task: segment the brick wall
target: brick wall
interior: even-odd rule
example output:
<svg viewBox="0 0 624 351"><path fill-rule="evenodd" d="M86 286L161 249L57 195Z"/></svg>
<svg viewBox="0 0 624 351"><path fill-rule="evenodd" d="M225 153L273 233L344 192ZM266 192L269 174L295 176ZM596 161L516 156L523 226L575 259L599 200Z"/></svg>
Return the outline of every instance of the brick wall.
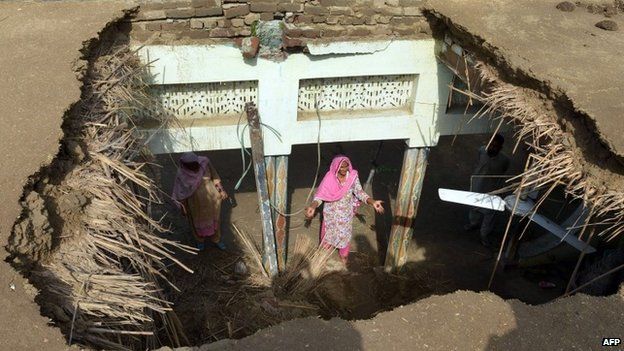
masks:
<svg viewBox="0 0 624 351"><path fill-rule="evenodd" d="M132 21L131 38L141 41L156 37L156 42L187 38L194 39L224 39L251 36L254 22L258 20L283 20L285 24L285 42L289 46L299 46L310 40L324 39L395 38L431 37L430 29L419 8L424 0L225 0L186 0L182 1L150 1L141 5L137 16Z"/></svg>

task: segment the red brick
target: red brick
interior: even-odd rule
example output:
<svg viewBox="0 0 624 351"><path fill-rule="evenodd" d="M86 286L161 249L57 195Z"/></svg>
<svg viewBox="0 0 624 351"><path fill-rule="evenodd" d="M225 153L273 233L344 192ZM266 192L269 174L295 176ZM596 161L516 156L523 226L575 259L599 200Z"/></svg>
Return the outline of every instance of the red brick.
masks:
<svg viewBox="0 0 624 351"><path fill-rule="evenodd" d="M181 36L183 37L187 37L193 39L203 39L210 38L210 31L204 30L189 30L181 32Z"/></svg>
<svg viewBox="0 0 624 351"><path fill-rule="evenodd" d="M333 28L327 28L323 29L322 33L322 37L335 37L344 36L345 34L345 28L343 27L337 27Z"/></svg>
<svg viewBox="0 0 624 351"><path fill-rule="evenodd" d="M306 29L302 29L302 33L303 37L310 38L319 38L320 36L320 29L308 28Z"/></svg>
<svg viewBox="0 0 624 351"><path fill-rule="evenodd" d="M221 28L227 28L231 27L231 20L227 19L221 19L217 20L217 26Z"/></svg>
<svg viewBox="0 0 624 351"><path fill-rule="evenodd" d="M260 16L260 20L265 21L270 21L274 19L274 14L270 12L265 12L267 13L261 13Z"/></svg>
<svg viewBox="0 0 624 351"><path fill-rule="evenodd" d="M162 28L162 22L156 21L154 22L147 22L146 25L146 30L151 31L160 31Z"/></svg>
<svg viewBox="0 0 624 351"><path fill-rule="evenodd" d="M235 36L235 32L231 29L227 28L216 28L212 30L211 29L209 36L212 38L220 38L218 37L224 38L233 37Z"/></svg>
<svg viewBox="0 0 624 351"><path fill-rule="evenodd" d="M278 7L276 3L262 2L252 2L250 5L250 11L258 13L263 12L276 12Z"/></svg>
<svg viewBox="0 0 624 351"><path fill-rule="evenodd" d="M353 18L348 16L344 16L339 19L339 24L344 25L352 25L353 23Z"/></svg>
<svg viewBox="0 0 624 351"><path fill-rule="evenodd" d="M196 8L221 6L221 1L211 0L192 0L192 7Z"/></svg>
<svg viewBox="0 0 624 351"><path fill-rule="evenodd" d="M312 23L312 21L313 17L308 15L297 15L296 17L295 15L294 23Z"/></svg>
<svg viewBox="0 0 624 351"><path fill-rule="evenodd" d="M148 1L144 1L139 4L140 10L140 11L157 10L161 10L164 8L162 2Z"/></svg>
<svg viewBox="0 0 624 351"><path fill-rule="evenodd" d="M366 19L365 17L352 17L351 24L356 25L363 25L365 23Z"/></svg>
<svg viewBox="0 0 624 351"><path fill-rule="evenodd" d="M143 10L138 13L136 19L141 20L152 20L165 19L168 17L167 16L164 10L157 10L143 11Z"/></svg>
<svg viewBox="0 0 624 351"><path fill-rule="evenodd" d="M304 10L304 6L303 4L295 3L281 3L279 4L278 5L278 11L291 12L303 12Z"/></svg>
<svg viewBox="0 0 624 351"><path fill-rule="evenodd" d="M287 36L283 36L282 41L282 46L285 48L301 47L304 46L304 41L299 38L292 38Z"/></svg>
<svg viewBox="0 0 624 351"><path fill-rule="evenodd" d="M371 30L365 27L357 27L349 32L349 35L356 36L366 36L371 34Z"/></svg>
<svg viewBox="0 0 624 351"><path fill-rule="evenodd" d="M223 11L224 13L226 18L232 18L242 16L244 16L250 13L250 9L248 4L229 4L223 6Z"/></svg>
<svg viewBox="0 0 624 351"><path fill-rule="evenodd" d="M295 38L302 36L302 30L296 27L293 27L289 28L284 28L283 32L284 36Z"/></svg>
<svg viewBox="0 0 624 351"><path fill-rule="evenodd" d="M352 3L352 1L348 0L319 0L320 5L325 7L334 6L350 6Z"/></svg>
<svg viewBox="0 0 624 351"><path fill-rule="evenodd" d="M423 5L423 0L399 0L399 5L403 7L418 7Z"/></svg>
<svg viewBox="0 0 624 351"><path fill-rule="evenodd" d="M185 30L191 27L189 21L176 21L174 22L166 22L162 23L162 30L167 31Z"/></svg>
<svg viewBox="0 0 624 351"><path fill-rule="evenodd" d="M247 15L246 15L244 19L244 23L247 25L252 25L252 24L260 19L260 15L255 13L251 13Z"/></svg>
<svg viewBox="0 0 624 351"><path fill-rule="evenodd" d="M330 7L329 10L330 14L333 15L353 15L354 13L353 9L349 7Z"/></svg>
<svg viewBox="0 0 624 351"><path fill-rule="evenodd" d="M189 7L191 6L191 1L189 0L187 1L163 1L162 6L163 9L173 9Z"/></svg>
<svg viewBox="0 0 624 351"><path fill-rule="evenodd" d="M327 7L319 6L317 6L306 4L304 8L304 13L307 15L325 15L329 14L329 11Z"/></svg>
<svg viewBox="0 0 624 351"><path fill-rule="evenodd" d="M179 19L192 18L195 14L195 10L192 8L183 8L181 9L174 9L168 10L167 9L166 14L168 18Z"/></svg>
<svg viewBox="0 0 624 351"><path fill-rule="evenodd" d="M396 26L401 25L410 26L418 23L421 21L417 18L411 17L394 17L390 20L390 24Z"/></svg>
<svg viewBox="0 0 624 351"><path fill-rule="evenodd" d="M195 11L195 16L198 17L219 16L223 15L223 10L221 6L218 6L214 7L208 7L196 8Z"/></svg>
<svg viewBox="0 0 624 351"><path fill-rule="evenodd" d="M245 25L244 20L239 18L236 18L231 20L231 23L233 27L243 27Z"/></svg>
<svg viewBox="0 0 624 351"><path fill-rule="evenodd" d="M336 16L330 16L326 18L326 23L332 25L338 24L340 18Z"/></svg>

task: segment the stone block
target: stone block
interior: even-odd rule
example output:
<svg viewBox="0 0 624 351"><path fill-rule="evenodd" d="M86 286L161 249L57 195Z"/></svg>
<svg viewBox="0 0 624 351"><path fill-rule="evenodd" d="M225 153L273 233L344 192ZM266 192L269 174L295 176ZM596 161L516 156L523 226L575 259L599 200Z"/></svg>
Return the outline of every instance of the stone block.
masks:
<svg viewBox="0 0 624 351"><path fill-rule="evenodd" d="M304 13L307 15L319 16L322 15L328 15L329 11L327 7L311 5L307 4L304 7Z"/></svg>
<svg viewBox="0 0 624 351"><path fill-rule="evenodd" d="M391 7L387 6L385 7L377 10L377 13L384 15L393 16L402 16L403 14L403 8L399 7Z"/></svg>
<svg viewBox="0 0 624 351"><path fill-rule="evenodd" d="M235 35L238 36L243 36L247 37L251 36L252 33L250 28L246 27L242 27L244 28L236 28L235 31Z"/></svg>
<svg viewBox="0 0 624 351"><path fill-rule="evenodd" d="M276 12L278 8L278 7L277 3L263 2L252 2L250 5L250 11L253 12L257 13L266 12Z"/></svg>
<svg viewBox="0 0 624 351"><path fill-rule="evenodd" d="M163 10L161 9L165 8L163 6L163 2L149 1L143 1L139 3L140 11Z"/></svg>
<svg viewBox="0 0 624 351"><path fill-rule="evenodd" d="M368 25L376 25L377 23L374 16L368 16L366 17L365 18L365 24Z"/></svg>
<svg viewBox="0 0 624 351"><path fill-rule="evenodd" d="M335 26L337 27L332 27L324 28L321 33L323 38L337 37L344 36L346 32L345 28L340 26Z"/></svg>
<svg viewBox="0 0 624 351"><path fill-rule="evenodd" d="M385 0L385 4L388 6L394 7L398 7L399 5L399 1L401 0Z"/></svg>
<svg viewBox="0 0 624 351"><path fill-rule="evenodd" d="M282 41L282 45L284 48L303 47L305 44L303 40L299 38L292 38L287 36L283 36Z"/></svg>
<svg viewBox="0 0 624 351"><path fill-rule="evenodd" d="M183 19L190 18L194 16L195 16L195 9L191 8L182 8L178 9L172 9L166 10L166 14L168 18L177 19Z"/></svg>
<svg viewBox="0 0 624 351"><path fill-rule="evenodd" d="M245 16L250 13L250 8L248 4L225 4L227 5L223 5L223 11L226 18L230 18L239 17Z"/></svg>
<svg viewBox="0 0 624 351"><path fill-rule="evenodd" d="M324 16L313 16L312 21L314 23L325 23L326 19L326 17Z"/></svg>

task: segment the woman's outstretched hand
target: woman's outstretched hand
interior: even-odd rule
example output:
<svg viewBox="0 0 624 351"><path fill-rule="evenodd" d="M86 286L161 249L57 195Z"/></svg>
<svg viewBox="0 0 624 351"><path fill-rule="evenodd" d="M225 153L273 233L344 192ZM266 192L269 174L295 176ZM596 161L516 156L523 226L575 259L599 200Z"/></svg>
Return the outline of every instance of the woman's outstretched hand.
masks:
<svg viewBox="0 0 624 351"><path fill-rule="evenodd" d="M379 200L375 200L374 202L373 200L372 206L377 213L382 214L384 213L383 201Z"/></svg>
<svg viewBox="0 0 624 351"><path fill-rule="evenodd" d="M305 211L305 218L309 220L313 218L315 214L315 208L311 207L307 207Z"/></svg>

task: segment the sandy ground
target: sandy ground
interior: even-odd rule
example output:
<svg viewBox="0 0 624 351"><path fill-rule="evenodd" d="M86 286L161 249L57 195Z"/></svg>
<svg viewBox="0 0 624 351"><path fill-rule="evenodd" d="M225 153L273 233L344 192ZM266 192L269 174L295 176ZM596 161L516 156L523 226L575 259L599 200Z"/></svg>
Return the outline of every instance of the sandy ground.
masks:
<svg viewBox="0 0 624 351"><path fill-rule="evenodd" d="M613 72L620 72L624 62L621 52L624 42L623 30L624 22L622 14L609 18L619 24L620 31L605 31L594 26L605 17L601 14L592 14L580 7L572 12L561 12L554 7L560 0L526 0L522 1L506 0L476 0L472 1L454 0L429 0L425 7L434 10L480 39L486 51L496 57L497 63L510 66L510 71L533 78L551 90L568 98L577 110L587 114L595 122L603 140L618 156L624 156L624 126L622 119L624 109L622 76ZM604 1L595 3L609 3Z"/></svg>
<svg viewBox="0 0 624 351"><path fill-rule="evenodd" d="M21 209L18 202L27 179L43 165L49 164L57 152L62 132L60 128L65 111L80 98L80 83L73 68L82 64L80 51L85 41L97 37L98 33L109 21L122 15L122 9L129 7L128 3L119 2L57 3L0 2L0 40L2 47L0 58L0 108L2 112L3 127L0 133L0 192L3 200L0 212L0 256L0 304L3 308L0 313L0 339L4 350L61 350L67 347L58 329L46 327L48 320L39 314L39 308L33 301L34 293L23 278L4 261L6 254L4 248L12 226ZM16 290L9 289L13 283Z"/></svg>
<svg viewBox="0 0 624 351"><path fill-rule="evenodd" d="M543 350L603 350L602 339L606 337L622 337L621 317L624 312L624 303L622 293L606 298L591 298L579 295L537 307L528 306L516 300L505 301L492 293L458 292L442 296L434 296L413 304L380 314L374 319L350 322L335 318L328 321L312 318L293 320L261 331L254 335L238 341L226 340L196 348L186 348L185 350L321 350Z"/></svg>

